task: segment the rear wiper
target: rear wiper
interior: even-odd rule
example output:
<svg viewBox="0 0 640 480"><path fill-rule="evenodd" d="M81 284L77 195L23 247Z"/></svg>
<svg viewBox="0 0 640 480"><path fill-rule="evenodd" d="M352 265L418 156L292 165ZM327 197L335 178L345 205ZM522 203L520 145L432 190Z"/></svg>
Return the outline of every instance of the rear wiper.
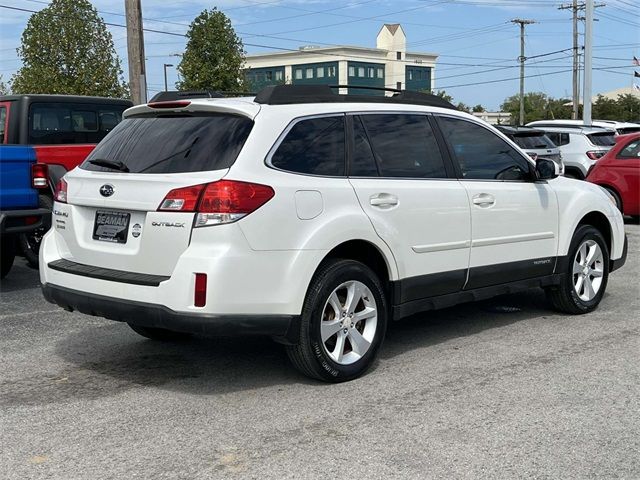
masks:
<svg viewBox="0 0 640 480"><path fill-rule="evenodd" d="M178 155L185 152L185 158L190 154L191 149L196 143L199 139L199 137L196 137L191 144L187 147L174 153L167 156L155 162L141 170L137 173L142 173L151 169L159 164L169 160Z"/></svg>
<svg viewBox="0 0 640 480"><path fill-rule="evenodd" d="M93 159L88 162L94 165L103 167L124 172L129 172L129 168L123 162L119 161L114 161L106 159Z"/></svg>

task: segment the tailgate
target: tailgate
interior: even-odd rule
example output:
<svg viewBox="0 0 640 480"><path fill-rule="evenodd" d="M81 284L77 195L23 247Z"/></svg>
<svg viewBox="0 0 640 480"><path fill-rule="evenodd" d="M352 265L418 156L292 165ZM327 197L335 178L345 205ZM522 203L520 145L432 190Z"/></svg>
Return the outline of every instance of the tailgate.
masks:
<svg viewBox="0 0 640 480"><path fill-rule="evenodd" d="M68 204L56 203L53 214L53 225L63 240L64 251L59 252L63 258L83 264L124 271L160 275L171 275L177 261L189 245L195 212L160 212L156 211L168 192L177 188L219 180L228 170L186 175L109 174L98 172L88 172L77 169L65 177L68 184ZM106 198L99 192L106 184L114 192Z"/></svg>

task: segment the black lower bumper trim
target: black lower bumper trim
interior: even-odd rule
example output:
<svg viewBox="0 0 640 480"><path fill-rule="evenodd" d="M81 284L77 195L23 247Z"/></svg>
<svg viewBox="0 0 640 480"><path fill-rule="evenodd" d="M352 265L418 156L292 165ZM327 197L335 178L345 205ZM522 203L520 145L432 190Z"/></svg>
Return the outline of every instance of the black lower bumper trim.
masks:
<svg viewBox="0 0 640 480"><path fill-rule="evenodd" d="M51 211L44 208L36 208L38 209L20 210L8 210L0 212L0 234L14 234L30 232L41 227L49 228L51 223ZM30 224L26 224L26 217L37 217L36 221Z"/></svg>
<svg viewBox="0 0 640 480"><path fill-rule="evenodd" d="M611 260L610 263L610 272L612 272L622 267L626 262L628 251L628 239L625 233L625 238L624 243L623 250L621 258L615 260Z"/></svg>
<svg viewBox="0 0 640 480"><path fill-rule="evenodd" d="M170 276L164 276L138 273L105 268L87 265L63 259L50 262L47 266L52 269L66 273L115 282L126 283L145 286L153 286L157 287L162 282L170 279Z"/></svg>
<svg viewBox="0 0 640 480"><path fill-rule="evenodd" d="M50 284L43 284L42 289L45 299L69 311L78 311L84 314L103 317L112 320L130 323L137 326L162 328L174 331L219 336L264 335L278 337L285 343L294 343L298 337L299 315L231 315L193 314L178 312L161 305L125 300L82 292Z"/></svg>

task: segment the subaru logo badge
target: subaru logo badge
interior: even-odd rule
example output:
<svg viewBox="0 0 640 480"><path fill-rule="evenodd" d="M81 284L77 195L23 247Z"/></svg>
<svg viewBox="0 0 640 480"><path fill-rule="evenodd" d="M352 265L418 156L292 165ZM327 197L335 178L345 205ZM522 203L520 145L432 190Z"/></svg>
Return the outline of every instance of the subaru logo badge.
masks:
<svg viewBox="0 0 640 480"><path fill-rule="evenodd" d="M106 197L110 197L114 192L114 187L109 184L105 184L100 187L99 191L102 196Z"/></svg>

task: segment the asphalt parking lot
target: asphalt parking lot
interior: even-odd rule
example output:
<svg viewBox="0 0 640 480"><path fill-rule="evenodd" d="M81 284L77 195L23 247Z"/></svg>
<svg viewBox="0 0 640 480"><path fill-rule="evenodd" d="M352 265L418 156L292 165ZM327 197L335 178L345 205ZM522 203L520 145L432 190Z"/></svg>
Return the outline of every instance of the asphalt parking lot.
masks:
<svg viewBox="0 0 640 480"><path fill-rule="evenodd" d="M0 286L0 479L108 479L299 478L640 478L640 224L626 224L630 245L627 265L610 277L606 296L597 312L579 317L560 315L548 310L543 291L531 291L431 313L392 325L378 363L365 377L346 384L328 385L307 380L290 367L283 348L267 339L196 339L180 344L160 344L141 338L123 324L62 311L42 300L37 275L22 259Z"/></svg>

